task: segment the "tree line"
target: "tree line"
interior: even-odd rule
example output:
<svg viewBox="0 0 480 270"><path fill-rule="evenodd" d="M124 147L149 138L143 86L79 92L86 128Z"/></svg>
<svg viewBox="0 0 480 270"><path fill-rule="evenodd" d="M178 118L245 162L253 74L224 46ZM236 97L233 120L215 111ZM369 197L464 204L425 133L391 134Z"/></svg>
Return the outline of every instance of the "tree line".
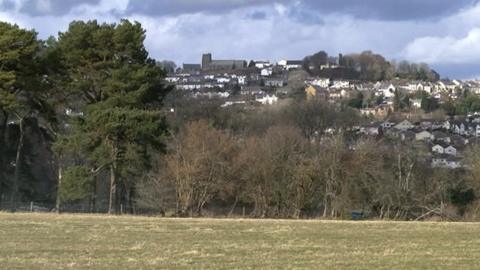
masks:
<svg viewBox="0 0 480 270"><path fill-rule="evenodd" d="M375 82L385 80L391 80L396 78L403 79L427 81L436 81L440 79L439 74L424 63L417 64L406 61L387 61L382 55L367 51L357 54L340 55L338 59L330 57L325 51L321 51L312 55L305 57L303 61L303 68L312 75L335 79L342 79L368 81ZM330 68L324 68L329 64L334 66Z"/></svg>
<svg viewBox="0 0 480 270"><path fill-rule="evenodd" d="M472 217L478 212L477 197L480 193L477 168L480 161L476 149L467 152L467 167L460 170L433 169L429 166L426 147L387 137L367 138L358 135L353 127L369 122L346 104L331 104L319 99L307 99L298 95L293 99L272 107L254 105L222 107L222 100L190 97L164 84L165 70L149 56L144 46L145 31L139 23L124 20L114 24L76 21L56 37L40 41L35 32L6 23L0 23L0 202L9 204L13 212L21 200L55 202L57 211L71 203L88 203L93 211L105 205L108 213L118 213L121 206L127 206L133 214L143 211L179 216L242 215L261 218L266 217L298 218L304 217L347 218L352 211L364 213L374 218L402 219L422 219L433 213L448 218L456 219Z"/></svg>
<svg viewBox="0 0 480 270"><path fill-rule="evenodd" d="M305 218L312 217L335 218L350 218L353 211L374 218L409 220L419 220L436 216L451 220L475 218L478 213L476 174L467 169L453 170L431 167L429 156L430 149L426 145L404 141L389 136L367 137L360 136L349 127L366 122L347 107L341 107L313 99L297 101L279 108L259 108L255 110L234 109L231 116L228 112L211 110L201 113L206 105L189 106L169 117L169 122L178 129L167 148L167 153L159 157L157 166L139 185L139 205L180 216L229 215L245 215L258 218ZM478 164L478 160L471 157L478 149L471 149L467 154L467 164Z"/></svg>
<svg viewBox="0 0 480 270"><path fill-rule="evenodd" d="M165 73L148 54L144 46L145 31L139 23L123 20L117 24L100 24L95 21L73 21L67 31L45 41L39 39L33 30L22 29L16 25L0 22L0 60L0 110L2 117L1 133L2 145L5 149L0 149L1 185L0 198L9 197L11 210L15 210L17 201L24 200L32 186L28 184L30 176L35 174L27 160L38 145L30 143L36 139L30 130L35 127L39 128L51 160L44 160L43 169L56 171L55 184L57 192L47 188L49 195L42 198L47 201L55 198L58 209L64 199L76 199L75 186L93 185L92 181L107 182L108 213L116 212L121 201L130 201L132 197L130 180L139 177L150 165L150 155L152 151L162 151L167 130L162 105L163 98L171 90L162 83ZM17 134L15 138L8 135L13 132Z"/></svg>

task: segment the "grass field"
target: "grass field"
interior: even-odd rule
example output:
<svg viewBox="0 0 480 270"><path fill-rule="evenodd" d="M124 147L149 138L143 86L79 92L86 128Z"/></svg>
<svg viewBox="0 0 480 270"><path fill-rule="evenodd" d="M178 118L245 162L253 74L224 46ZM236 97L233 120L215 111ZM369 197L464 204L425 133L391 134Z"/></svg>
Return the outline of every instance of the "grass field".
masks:
<svg viewBox="0 0 480 270"><path fill-rule="evenodd" d="M298 221L252 220L172 219L133 217L113 217L86 215L16 214L0 213L0 269L286 269L480 269L480 223L425 223L369 222Z"/></svg>

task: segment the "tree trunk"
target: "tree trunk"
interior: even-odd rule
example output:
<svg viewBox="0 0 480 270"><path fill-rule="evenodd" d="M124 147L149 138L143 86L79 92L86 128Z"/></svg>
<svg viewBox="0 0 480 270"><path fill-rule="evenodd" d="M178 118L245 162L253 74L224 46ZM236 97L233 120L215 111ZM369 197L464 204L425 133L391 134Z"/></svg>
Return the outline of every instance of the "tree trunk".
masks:
<svg viewBox="0 0 480 270"><path fill-rule="evenodd" d="M14 212L16 211L17 199L18 192L21 174L22 160L22 155L24 144L24 118L20 119L19 126L20 134L17 146L16 156L15 167L15 173L13 181L11 199L11 211Z"/></svg>
<svg viewBox="0 0 480 270"><path fill-rule="evenodd" d="M228 214L228 216L232 216L237 205L238 201L238 196L235 196L235 200Z"/></svg>
<svg viewBox="0 0 480 270"><path fill-rule="evenodd" d="M97 189L97 184L98 178L95 174L94 179L92 186L91 203L91 212L96 213L97 211L96 207Z"/></svg>
<svg viewBox="0 0 480 270"><path fill-rule="evenodd" d="M61 200L60 192L62 183L62 167L59 160L58 169L58 179L57 188L56 205L56 213L59 214L60 214Z"/></svg>
<svg viewBox="0 0 480 270"><path fill-rule="evenodd" d="M1 111L0 120L0 208L3 201L3 188L6 182L6 178L5 169L6 171L5 161L6 145L7 145L5 140L6 136L7 126L8 116L6 112L2 110L0 110Z"/></svg>
<svg viewBox="0 0 480 270"><path fill-rule="evenodd" d="M115 212L116 204L116 191L117 187L116 170L116 162L113 162L110 166L110 182L109 199L109 203L108 214L112 214Z"/></svg>
<svg viewBox="0 0 480 270"><path fill-rule="evenodd" d="M134 198L136 195L135 188L133 187L132 186L129 190L128 203L128 207L130 208L128 212L131 214L135 215L136 213L136 204Z"/></svg>

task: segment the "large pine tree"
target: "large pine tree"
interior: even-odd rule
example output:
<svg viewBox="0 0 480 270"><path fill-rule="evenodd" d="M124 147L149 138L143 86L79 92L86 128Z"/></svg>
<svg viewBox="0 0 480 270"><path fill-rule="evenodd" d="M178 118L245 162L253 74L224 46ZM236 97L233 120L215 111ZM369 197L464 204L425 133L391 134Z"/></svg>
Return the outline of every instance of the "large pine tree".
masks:
<svg viewBox="0 0 480 270"><path fill-rule="evenodd" d="M82 149L83 164L70 166L72 170L78 171L80 166L87 166L92 173L109 172L109 213L117 212L121 201L130 202L137 177L149 169L151 149L161 149L167 129L161 106L164 97L169 90L163 83L164 73L149 56L144 46L145 31L140 24L123 20L118 24L99 24L95 21L83 22L73 22L67 32L60 34L58 43L69 77L67 90L70 109L76 113L70 129L60 142L65 146L76 145L73 149ZM80 180L74 177L62 179L68 182ZM69 147L57 147L67 152ZM68 168L65 175L79 175L69 173Z"/></svg>
<svg viewBox="0 0 480 270"><path fill-rule="evenodd" d="M35 31L22 29L16 25L0 22L0 142L0 199L2 196L2 188L7 183L5 173L7 164L5 155L7 143L6 141L7 123L12 122L18 127L19 133L16 148L16 155L14 163L15 167L13 181L9 182L11 198L11 207L14 212L18 198L18 192L25 169L23 165L24 155L26 120L30 118L42 119L47 119L51 114L50 106L48 105L49 97L49 92L46 83L49 79L43 72L45 70L41 67L42 51L42 42L37 39L37 35Z"/></svg>

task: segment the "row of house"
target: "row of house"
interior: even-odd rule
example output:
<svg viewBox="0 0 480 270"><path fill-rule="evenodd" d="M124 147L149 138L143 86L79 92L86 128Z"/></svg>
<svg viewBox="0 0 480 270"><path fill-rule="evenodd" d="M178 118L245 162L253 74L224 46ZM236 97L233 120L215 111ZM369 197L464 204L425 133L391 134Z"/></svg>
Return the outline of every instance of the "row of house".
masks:
<svg viewBox="0 0 480 270"><path fill-rule="evenodd" d="M398 139L412 143L416 142L426 144L430 150L432 167L441 167L455 169L462 167L462 162L463 152L469 144L476 143L480 137L480 117L466 117L468 118L440 121L431 121L427 120L416 123L413 123L408 120L397 122L387 121L375 122L359 127L357 133L368 136L389 136L398 138Z"/></svg>

